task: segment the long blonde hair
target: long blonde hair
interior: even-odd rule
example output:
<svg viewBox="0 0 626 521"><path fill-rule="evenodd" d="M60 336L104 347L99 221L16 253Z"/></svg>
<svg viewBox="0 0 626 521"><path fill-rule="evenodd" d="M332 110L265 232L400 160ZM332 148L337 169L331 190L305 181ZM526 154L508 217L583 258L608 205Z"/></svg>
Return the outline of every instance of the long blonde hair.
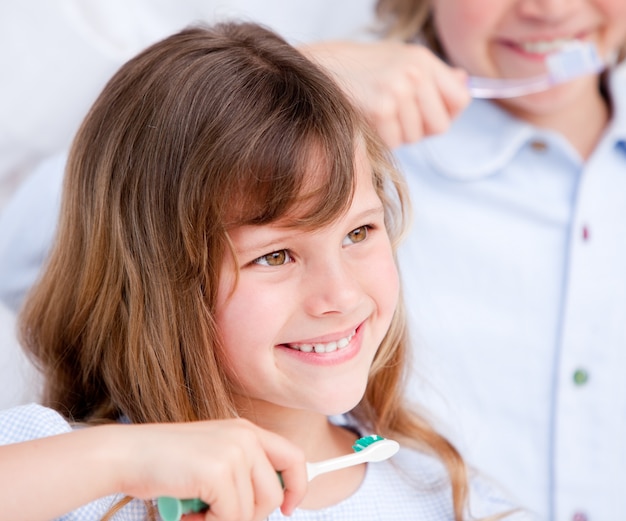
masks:
<svg viewBox="0 0 626 521"><path fill-rule="evenodd" d="M387 150L329 77L276 35L254 24L230 24L184 30L150 47L122 67L95 102L77 134L69 156L57 239L42 277L29 296L20 319L21 341L45 375L44 402L74 421L96 423L117 421L122 416L136 423L228 418L237 415L221 360L220 338L214 322L217 282L224 255L229 255L228 226L271 223L298 206L312 161L321 155L326 175L296 226L315 228L333 220L349 207L354 188L354 155L358 143L364 143L373 168L374 183L386 209L386 224L395 243L405 229L406 191ZM401 304L373 364L366 394L352 414L384 436L393 436L436 455L445 463L451 477L456 519L461 520L467 492L464 464L456 450L406 405L403 398L409 348L404 313Z"/></svg>

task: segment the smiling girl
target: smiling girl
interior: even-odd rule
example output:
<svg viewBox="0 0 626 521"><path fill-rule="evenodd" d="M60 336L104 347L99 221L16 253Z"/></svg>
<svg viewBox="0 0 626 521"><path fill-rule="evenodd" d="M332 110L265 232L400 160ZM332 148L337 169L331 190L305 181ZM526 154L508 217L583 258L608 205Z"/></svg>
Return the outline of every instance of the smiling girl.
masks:
<svg viewBox="0 0 626 521"><path fill-rule="evenodd" d="M215 421L243 418L285 440L284 455L293 444L303 452L297 467L293 455L263 472L253 465L247 479L262 487L239 498L252 520L260 517L259 502L292 513L294 499L302 499L293 519L466 519L469 510L477 516L506 512L511 506L479 476L469 475L457 451L401 398L409 350L394 253L404 225L404 187L383 146L330 79L280 38L255 25L222 24L210 29L188 29L151 47L121 68L96 101L76 137L69 158L57 240L43 276L31 294L21 317L22 341L45 374L45 402L71 422L98 424ZM398 440L404 447L391 461L341 470L314 479L303 498L304 463L349 454L355 438L370 432ZM128 497L116 506L115 520L155 517ZM220 519L220 500L196 482L185 490L214 505L204 519ZM85 506L75 518L99 519L112 505L111 497ZM31 410L16 419L40 426L39 436L55 433ZM286 502L273 471L285 471Z"/></svg>

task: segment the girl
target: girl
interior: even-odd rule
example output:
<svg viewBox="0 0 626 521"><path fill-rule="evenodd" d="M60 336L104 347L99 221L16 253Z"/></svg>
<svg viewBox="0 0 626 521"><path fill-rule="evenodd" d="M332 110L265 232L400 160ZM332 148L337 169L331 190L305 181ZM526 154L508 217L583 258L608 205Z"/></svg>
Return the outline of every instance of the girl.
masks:
<svg viewBox="0 0 626 521"><path fill-rule="evenodd" d="M355 437L370 431L398 440L405 447L393 461L326 474L311 482L294 519L464 519L468 508L476 516L506 512L511 507L481 479L469 479L457 450L403 403L402 391L408 346L394 253L404 222L405 190L383 147L331 80L281 39L256 25L225 24L209 29L189 29L156 44L125 65L108 84L83 123L69 156L59 234L44 274L27 301L20 319L23 343L45 374L45 403L73 422L88 424L182 422L244 418L300 446L304 458L312 462L349 453ZM285 461L249 469L249 481L266 483L267 501L289 514L302 495L304 465L285 447ZM154 518L153 512L127 497L110 509L110 499L87 505L80 515L94 520L106 512L118 519ZM257 520L264 509L255 509L256 496L249 492L240 498ZM216 506L220 501L198 485L196 495ZM273 471L287 471L284 499ZM328 417L349 413L342 421L331 422ZM205 518L211 520L218 511L210 509Z"/></svg>

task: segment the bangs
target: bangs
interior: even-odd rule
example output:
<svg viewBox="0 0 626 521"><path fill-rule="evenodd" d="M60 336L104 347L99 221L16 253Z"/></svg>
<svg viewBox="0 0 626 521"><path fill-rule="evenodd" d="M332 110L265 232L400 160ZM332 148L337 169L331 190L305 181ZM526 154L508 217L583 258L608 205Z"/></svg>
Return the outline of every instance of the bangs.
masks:
<svg viewBox="0 0 626 521"><path fill-rule="evenodd" d="M356 147L353 129L347 128L321 135L308 129L293 133L293 121L290 133L284 134L272 132L259 145L257 153L252 157L245 157L238 162L241 167L238 172L231 172L233 179L232 192L223 199L231 201L231 206L223 209L223 221L226 229L244 225L260 225L281 221L283 225L309 229L323 226L334 220L350 207L355 187L355 168L354 159Z"/></svg>

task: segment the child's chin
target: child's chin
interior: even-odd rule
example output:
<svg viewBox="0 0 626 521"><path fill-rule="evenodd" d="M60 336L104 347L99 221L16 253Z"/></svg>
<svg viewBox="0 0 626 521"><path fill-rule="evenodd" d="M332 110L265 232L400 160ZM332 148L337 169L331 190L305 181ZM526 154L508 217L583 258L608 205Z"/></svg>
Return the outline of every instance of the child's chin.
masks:
<svg viewBox="0 0 626 521"><path fill-rule="evenodd" d="M360 392L350 396L343 396L339 398L336 397L326 403L324 407L324 414L328 416L334 416L348 413L356 407L360 402L363 396L364 392Z"/></svg>

